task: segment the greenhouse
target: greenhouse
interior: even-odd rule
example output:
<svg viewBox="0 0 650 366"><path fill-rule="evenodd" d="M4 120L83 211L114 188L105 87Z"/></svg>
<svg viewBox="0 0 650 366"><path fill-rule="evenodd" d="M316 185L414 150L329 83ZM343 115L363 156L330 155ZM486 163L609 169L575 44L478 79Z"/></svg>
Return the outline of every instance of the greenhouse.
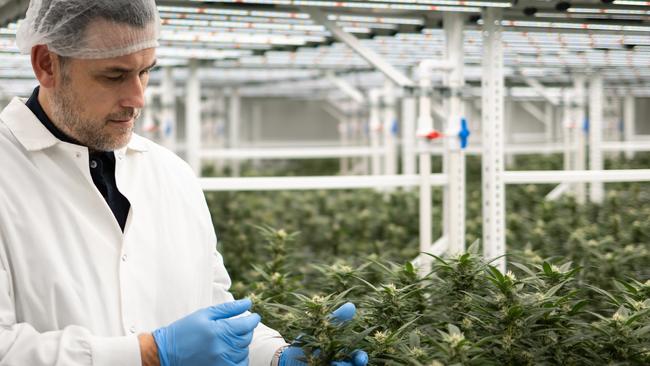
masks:
<svg viewBox="0 0 650 366"><path fill-rule="evenodd" d="M0 365L47 366L368 365L650 365L650 1L635 0L0 0Z"/></svg>

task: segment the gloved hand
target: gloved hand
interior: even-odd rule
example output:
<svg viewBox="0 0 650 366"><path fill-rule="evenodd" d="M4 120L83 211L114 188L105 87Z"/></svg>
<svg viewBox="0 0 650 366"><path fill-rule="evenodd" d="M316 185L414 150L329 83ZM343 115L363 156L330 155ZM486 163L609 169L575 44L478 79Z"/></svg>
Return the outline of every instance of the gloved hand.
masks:
<svg viewBox="0 0 650 366"><path fill-rule="evenodd" d="M252 304L250 300L246 299L225 303L199 310L167 326L153 331L153 336L157 345L161 366L211 366L215 365L248 366L248 348L253 336L253 331L260 321L260 316L256 314L236 318L232 318L250 309Z"/></svg>
<svg viewBox="0 0 650 366"><path fill-rule="evenodd" d="M286 348L281 354L278 365L281 366L307 366L303 360L306 359L303 349L298 346L293 345ZM353 303L348 302L332 312L331 317L333 323L336 324L344 323L351 320L357 311ZM352 353L349 360L332 362L332 366L366 366L368 362L368 358L367 353L361 350L357 350Z"/></svg>

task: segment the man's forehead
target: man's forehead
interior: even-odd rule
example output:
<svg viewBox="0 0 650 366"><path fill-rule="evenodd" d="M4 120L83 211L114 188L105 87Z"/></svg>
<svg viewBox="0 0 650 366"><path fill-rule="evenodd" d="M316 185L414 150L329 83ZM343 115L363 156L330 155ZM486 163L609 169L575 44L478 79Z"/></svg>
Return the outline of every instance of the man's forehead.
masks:
<svg viewBox="0 0 650 366"><path fill-rule="evenodd" d="M155 66L156 62L155 49L152 48L132 54L109 59L100 59L98 65L100 68L107 69L111 69L129 71Z"/></svg>
<svg viewBox="0 0 650 366"><path fill-rule="evenodd" d="M94 70L103 71L118 71L122 72L135 71L155 66L157 61L154 47L123 56L115 57L113 58L101 59L79 60Z"/></svg>
<svg viewBox="0 0 650 366"><path fill-rule="evenodd" d="M122 50L126 53L135 47L134 51L138 51L137 44L149 43L157 38L156 24L154 22L144 27L138 27L123 23L116 22L101 18L97 18L90 21L84 31L83 39L84 47L89 49L96 50L100 53L113 50Z"/></svg>

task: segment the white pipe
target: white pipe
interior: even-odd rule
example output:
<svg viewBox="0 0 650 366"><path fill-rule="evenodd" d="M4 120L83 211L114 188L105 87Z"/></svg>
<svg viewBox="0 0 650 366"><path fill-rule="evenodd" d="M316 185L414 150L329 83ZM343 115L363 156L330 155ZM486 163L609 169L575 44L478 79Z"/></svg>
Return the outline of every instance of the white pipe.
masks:
<svg viewBox="0 0 650 366"><path fill-rule="evenodd" d="M635 132L635 97L629 94L625 96L624 101L623 122L624 120L624 140L627 142L631 142L634 138ZM626 152L626 156L629 160L634 157L634 152L629 149Z"/></svg>
<svg viewBox="0 0 650 366"><path fill-rule="evenodd" d="M380 100L381 90L375 89L370 91L370 104L369 129L371 148L374 152L380 150L381 127L382 128L380 117ZM381 175L381 153L371 155L371 173L374 175Z"/></svg>
<svg viewBox="0 0 650 366"><path fill-rule="evenodd" d="M607 183L620 182L641 182L650 181L650 169L631 169L629 170L602 170L598 171L586 170L562 171L514 171L504 172L504 179L507 184L547 184L562 183L595 182Z"/></svg>
<svg viewBox="0 0 650 366"><path fill-rule="evenodd" d="M393 176L383 175L379 177L375 176L320 176L298 177L257 177L235 178L201 178L200 182L204 191L258 191L281 190L304 190L327 189L350 189L408 187L420 185L422 181L419 175L397 175ZM433 186L441 186L447 183L447 177L442 174L430 175L428 183Z"/></svg>
<svg viewBox="0 0 650 366"><path fill-rule="evenodd" d="M592 76L589 91L589 169L598 171L603 169L603 158L601 149L603 129L603 110L604 106L603 89L603 79L601 74L596 74ZM604 198L604 188L602 182L594 181L590 185L590 201L594 203L601 203Z"/></svg>
<svg viewBox="0 0 650 366"><path fill-rule="evenodd" d="M188 163L199 177L201 173L201 165L199 153L201 146L201 83L198 74L199 69L198 65L198 61L193 59L189 65L189 74L187 82L186 107L186 139L187 143L186 158Z"/></svg>

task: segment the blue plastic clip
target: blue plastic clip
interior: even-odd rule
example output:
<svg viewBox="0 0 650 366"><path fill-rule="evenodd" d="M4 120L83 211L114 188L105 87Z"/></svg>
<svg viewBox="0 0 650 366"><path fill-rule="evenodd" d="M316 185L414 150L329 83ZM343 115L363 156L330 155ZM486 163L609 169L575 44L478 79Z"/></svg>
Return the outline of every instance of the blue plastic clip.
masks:
<svg viewBox="0 0 650 366"><path fill-rule="evenodd" d="M588 133L589 131L590 123L588 118L585 118L583 122L583 131L584 133Z"/></svg>
<svg viewBox="0 0 650 366"><path fill-rule="evenodd" d="M173 131L173 127L171 121L165 121L164 135L167 137L170 137Z"/></svg>
<svg viewBox="0 0 650 366"><path fill-rule="evenodd" d="M467 125L467 121L466 118L462 118L461 121L461 128L458 134L460 141L461 148L464 149L467 147L468 143L468 139L471 133L470 132Z"/></svg>
<svg viewBox="0 0 650 366"><path fill-rule="evenodd" d="M399 128L398 121L393 119L391 127L391 133L394 135L392 136L397 136L399 132Z"/></svg>

